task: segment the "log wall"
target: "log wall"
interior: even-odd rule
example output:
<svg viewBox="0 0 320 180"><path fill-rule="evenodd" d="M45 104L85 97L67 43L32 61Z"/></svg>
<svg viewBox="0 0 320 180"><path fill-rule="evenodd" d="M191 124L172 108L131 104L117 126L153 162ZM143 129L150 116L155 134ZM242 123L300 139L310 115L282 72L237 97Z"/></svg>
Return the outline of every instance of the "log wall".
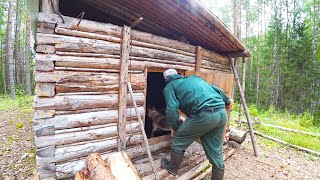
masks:
<svg viewBox="0 0 320 180"><path fill-rule="evenodd" d="M115 25L95 22L68 17L63 17L64 23L59 15L39 13L36 46L35 80L36 84L34 106L35 112L33 122L33 127L36 135L37 161L38 170L41 178L51 177L56 178L66 178L71 177L84 166L83 159L91 153L100 152L105 156L117 150L117 130L119 115L119 88L121 61L121 52L122 32L123 28ZM197 62L197 70L208 72L230 73L230 70L227 57L218 54L204 49L177 41L134 30L131 31L127 80L131 82L140 115L143 117L145 113L145 100L147 68L174 68L180 71L190 71L195 70ZM143 152L142 139L136 114L132 106L131 96L127 95L126 107L123 111L126 115L126 122L123 126L126 132L125 138L128 151ZM131 158L136 157L137 153L128 153ZM168 143L167 139L164 143Z"/></svg>

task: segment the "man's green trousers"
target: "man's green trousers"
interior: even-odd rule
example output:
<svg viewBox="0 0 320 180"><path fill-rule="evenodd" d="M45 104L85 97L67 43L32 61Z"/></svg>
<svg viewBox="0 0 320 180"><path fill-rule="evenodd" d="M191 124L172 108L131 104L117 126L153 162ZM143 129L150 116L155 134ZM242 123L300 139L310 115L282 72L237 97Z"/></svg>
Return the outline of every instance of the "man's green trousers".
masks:
<svg viewBox="0 0 320 180"><path fill-rule="evenodd" d="M222 149L222 139L224 128L226 121L226 109L222 109L216 112L210 110L202 111L196 114L191 116L185 120L174 134L173 143L171 147L173 149L181 152L185 152L186 148L191 144L197 139L200 138L203 147L206 155L209 161L212 165L222 169L224 168L224 165Z"/></svg>

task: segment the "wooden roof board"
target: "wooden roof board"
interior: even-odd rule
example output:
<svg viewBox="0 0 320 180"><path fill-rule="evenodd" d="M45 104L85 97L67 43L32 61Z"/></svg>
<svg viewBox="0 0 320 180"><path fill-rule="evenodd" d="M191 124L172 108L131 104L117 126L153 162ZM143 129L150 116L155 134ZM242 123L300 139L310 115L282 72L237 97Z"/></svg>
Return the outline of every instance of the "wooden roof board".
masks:
<svg viewBox="0 0 320 180"><path fill-rule="evenodd" d="M186 41L193 45L198 45L221 54L236 54L236 56L250 56L250 52L247 47L238 40L228 29L222 22L220 19L213 14L198 0L119 0L115 1L111 0L80 0L83 7L78 8L80 14L81 10L86 11L89 7L92 11L97 10L96 13L89 13L93 17L84 17L88 19L95 20L108 19L113 23L121 26L125 23L127 25L131 25L134 21L140 17L145 18L135 28L135 29L161 36L182 41ZM65 10L62 14L65 15L69 15L67 10L72 8L71 4L78 3L80 1L70 0L60 0L60 7ZM106 18L111 16L113 18Z"/></svg>

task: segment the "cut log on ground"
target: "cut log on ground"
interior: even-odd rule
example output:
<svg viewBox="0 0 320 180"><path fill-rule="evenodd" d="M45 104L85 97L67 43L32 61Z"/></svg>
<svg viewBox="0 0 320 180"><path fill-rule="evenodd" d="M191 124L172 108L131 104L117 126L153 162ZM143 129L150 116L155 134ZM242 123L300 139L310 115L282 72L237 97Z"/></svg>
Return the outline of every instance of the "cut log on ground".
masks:
<svg viewBox="0 0 320 180"><path fill-rule="evenodd" d="M234 141L238 143L239 144L243 143L245 141L247 133L246 131L242 131L237 129L231 128L230 127L230 132L229 139L232 141Z"/></svg>
<svg viewBox="0 0 320 180"><path fill-rule="evenodd" d="M78 180L84 180L88 179L93 180L123 180L127 179L140 180L140 178L135 170L131 161L128 156L125 152L121 151L121 152L114 153L112 154L104 161L99 153L94 153L88 156L86 160L86 168L79 171L76 175L75 179Z"/></svg>

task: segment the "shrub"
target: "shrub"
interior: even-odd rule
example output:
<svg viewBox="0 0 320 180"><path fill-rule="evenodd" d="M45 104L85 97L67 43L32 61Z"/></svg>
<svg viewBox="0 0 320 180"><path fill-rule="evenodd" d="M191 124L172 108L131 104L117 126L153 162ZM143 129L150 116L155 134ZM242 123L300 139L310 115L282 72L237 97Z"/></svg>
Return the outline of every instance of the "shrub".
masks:
<svg viewBox="0 0 320 180"><path fill-rule="evenodd" d="M255 117L259 116L259 112L256 106L252 104L251 104L249 108L249 112L251 116L255 116Z"/></svg>
<svg viewBox="0 0 320 180"><path fill-rule="evenodd" d="M306 111L307 112L304 112L301 116L300 114L300 119L299 124L304 127L309 127L313 125L313 120L314 118L311 113Z"/></svg>

